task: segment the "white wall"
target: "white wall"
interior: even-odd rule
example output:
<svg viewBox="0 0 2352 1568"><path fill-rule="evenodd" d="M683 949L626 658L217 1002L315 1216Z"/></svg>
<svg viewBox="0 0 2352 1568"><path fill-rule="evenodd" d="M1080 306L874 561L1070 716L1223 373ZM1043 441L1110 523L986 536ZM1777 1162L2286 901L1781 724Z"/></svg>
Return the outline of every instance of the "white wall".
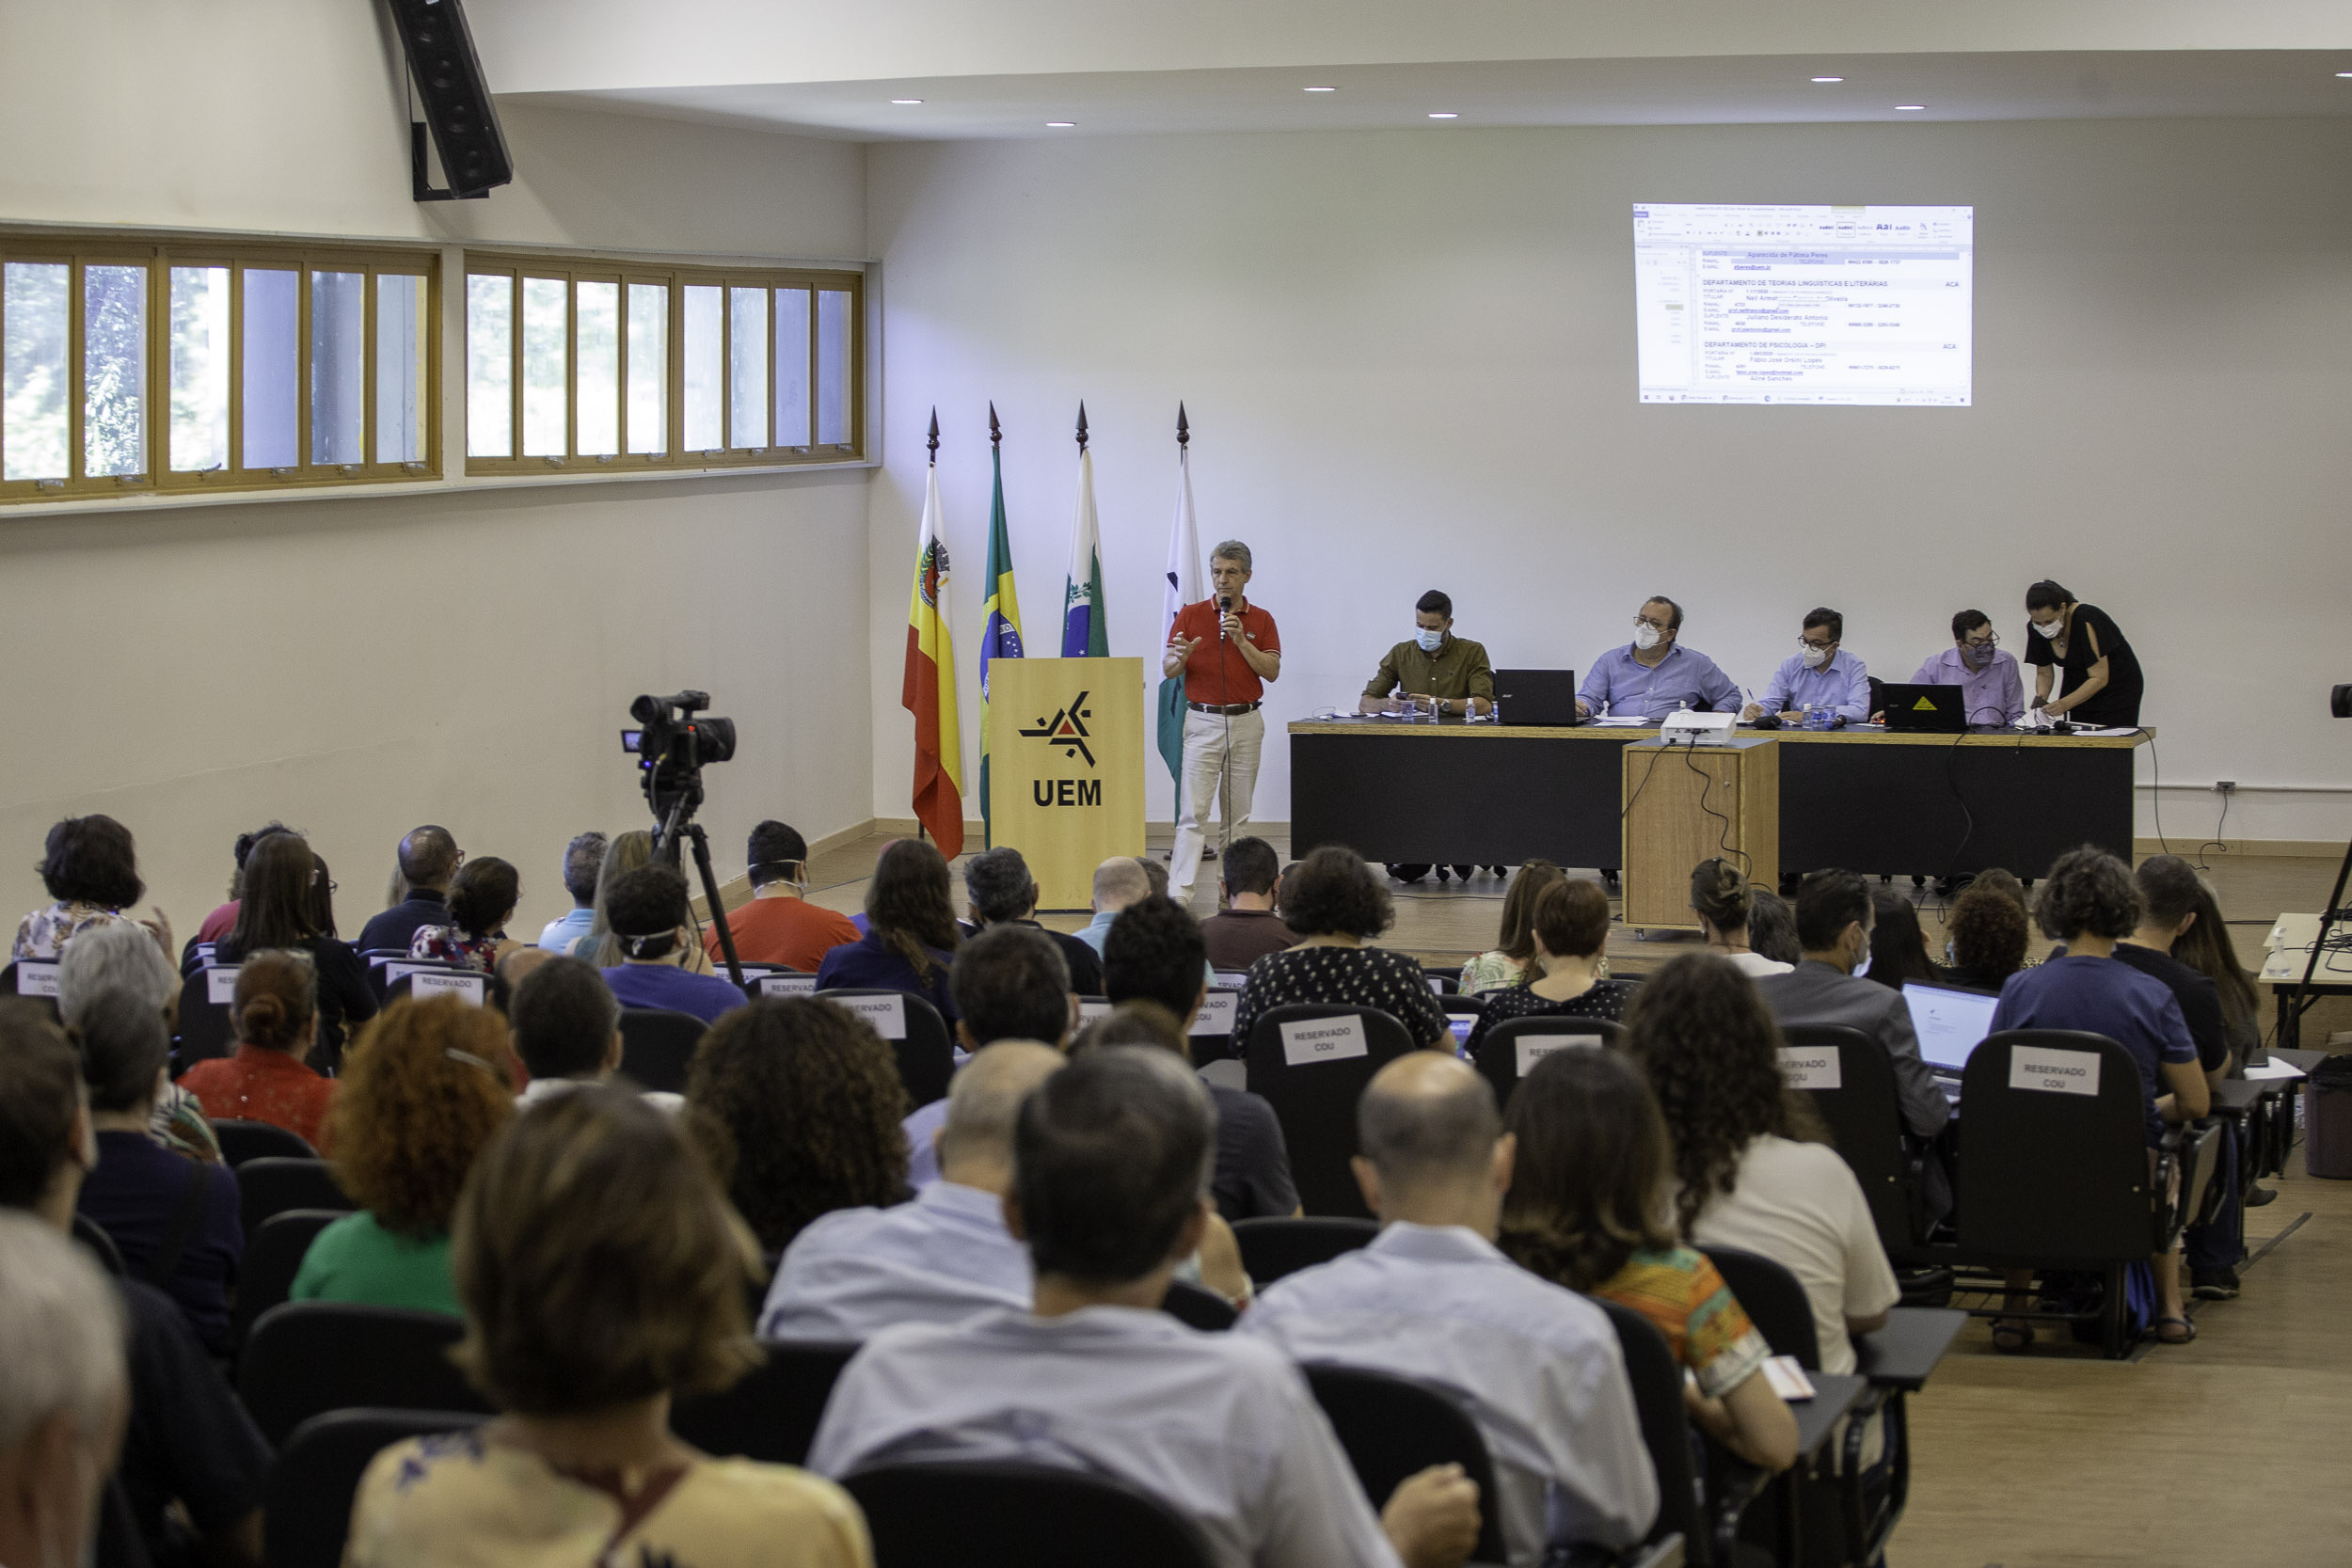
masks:
<svg viewBox="0 0 2352 1568"><path fill-rule="evenodd" d="M815 837L869 816L865 472L490 489L419 486L395 495L66 513L0 511L0 664L10 672L12 736L0 770L0 911L45 902L30 867L55 817L103 809L133 826L152 896L186 931L221 895L234 833L275 816L306 828L336 871L347 933L378 905L397 836L422 820L446 823L469 852L514 859L525 882L519 932L568 907L557 877L563 843L582 829L638 827L646 816L616 738L632 695L702 686L740 726L742 752L710 777L709 825L723 876L740 866L743 832L761 816L783 816ZM863 152L854 146L532 108L504 116L519 179L484 202L412 205L399 75L378 7L234 0L190 9L96 0L88 5L0 10L0 54L12 67L0 104L0 220L458 240L854 261L863 256Z"/></svg>
<svg viewBox="0 0 2352 1568"><path fill-rule="evenodd" d="M912 724L894 710L928 407L940 406L968 748L977 754L975 658L986 532L986 400L1007 420L1009 503L1034 644L1058 612L1074 467L1067 429L1081 396L1093 420L1114 654L1152 655L1171 499L1175 404L1189 402L1202 539L1246 538L1288 649L1272 724L1353 699L1426 586L1452 592L1462 634L1486 640L1497 664L1588 666L1653 591L1685 602L1688 640L1758 689L1816 602L1846 611L1849 647L1893 679L1947 641L1950 612L1976 604L2018 645L2025 585L2051 575L2117 615L2146 661L2166 782L2239 780L2232 836L2340 839L2352 830L2347 796L2261 796L2257 784L2344 784L2352 727L2325 718L2326 684L2352 678L2352 618L2343 544L2352 406L2352 125L2277 120L1385 133L875 147L869 153L869 241L886 263L888 450L873 491L874 809L905 813ZM1634 398L1629 207L1638 199L1973 203L1977 210L1976 406L1961 410L1640 406ZM1287 746L1271 744L1257 791L1260 818L1289 817ZM2212 831L2217 799L2167 792L2165 831L2176 838ZM1151 816L1169 815L1167 777L1156 768Z"/></svg>

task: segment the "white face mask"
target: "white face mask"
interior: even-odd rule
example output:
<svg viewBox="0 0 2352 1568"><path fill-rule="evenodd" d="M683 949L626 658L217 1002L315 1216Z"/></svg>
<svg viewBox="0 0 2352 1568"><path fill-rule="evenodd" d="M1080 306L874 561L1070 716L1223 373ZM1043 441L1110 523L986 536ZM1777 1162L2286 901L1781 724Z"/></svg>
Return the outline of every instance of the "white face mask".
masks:
<svg viewBox="0 0 2352 1568"><path fill-rule="evenodd" d="M1802 651L1802 656L1805 664L1810 668L1818 669L1823 666L1831 657L1830 649L1807 644Z"/></svg>
<svg viewBox="0 0 2352 1568"><path fill-rule="evenodd" d="M2047 623L2033 623L2033 628L2036 633L2046 639L2055 640L2058 637L2063 629L2063 618Z"/></svg>
<svg viewBox="0 0 2352 1568"><path fill-rule="evenodd" d="M1645 651L1655 647L1661 641L1661 634L1657 627L1645 623L1637 625L1633 638L1633 645L1637 648Z"/></svg>
<svg viewBox="0 0 2352 1568"><path fill-rule="evenodd" d="M1416 628L1415 641L1423 651L1434 653L1442 645L1445 633L1442 629Z"/></svg>

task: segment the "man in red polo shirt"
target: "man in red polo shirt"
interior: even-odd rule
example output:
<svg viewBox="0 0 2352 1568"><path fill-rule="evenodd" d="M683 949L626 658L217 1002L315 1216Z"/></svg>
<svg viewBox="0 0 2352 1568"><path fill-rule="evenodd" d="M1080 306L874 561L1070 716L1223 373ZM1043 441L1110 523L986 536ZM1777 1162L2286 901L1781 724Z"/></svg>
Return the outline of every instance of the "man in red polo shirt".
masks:
<svg viewBox="0 0 2352 1568"><path fill-rule="evenodd" d="M1223 822L1220 848L1247 832L1264 727L1260 708L1264 684L1279 677L1280 649L1274 618L1246 599L1245 588L1251 577L1251 554L1246 544L1229 540L1215 546L1209 561L1213 598L1184 607L1172 621L1163 664L1164 676L1184 675L1187 704L1175 844L1169 875L1169 895L1181 904L1188 903L1202 857L1213 812Z"/></svg>

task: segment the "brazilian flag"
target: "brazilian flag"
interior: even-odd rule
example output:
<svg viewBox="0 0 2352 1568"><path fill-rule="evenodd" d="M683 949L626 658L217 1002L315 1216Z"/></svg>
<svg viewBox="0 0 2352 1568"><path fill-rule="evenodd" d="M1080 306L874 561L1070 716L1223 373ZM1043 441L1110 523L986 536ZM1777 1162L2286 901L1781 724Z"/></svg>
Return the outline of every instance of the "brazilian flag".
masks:
<svg viewBox="0 0 2352 1568"><path fill-rule="evenodd" d="M984 628L980 641L979 663L981 703L980 807L984 824L984 844L993 847L993 839L986 835L992 822L988 713L991 666L994 659L1025 657L1002 484L1001 450L992 447L994 474L984 611Z"/></svg>

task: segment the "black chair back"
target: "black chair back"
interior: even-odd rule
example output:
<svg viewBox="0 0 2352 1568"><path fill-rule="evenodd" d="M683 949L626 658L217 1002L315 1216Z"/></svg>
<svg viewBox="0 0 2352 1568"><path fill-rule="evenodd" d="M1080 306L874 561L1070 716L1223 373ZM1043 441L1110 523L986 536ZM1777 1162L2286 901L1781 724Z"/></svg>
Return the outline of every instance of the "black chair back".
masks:
<svg viewBox="0 0 2352 1568"><path fill-rule="evenodd" d="M671 1430L685 1442L712 1455L743 1457L769 1464L803 1465L831 1394L841 1371L859 1348L856 1342L765 1341L765 1359L730 1387L721 1392L680 1396L672 1406Z"/></svg>
<svg viewBox="0 0 2352 1568"><path fill-rule="evenodd" d="M1423 972L1424 978L1435 994L1450 997L1459 993L1459 969L1436 969L1424 967Z"/></svg>
<svg viewBox="0 0 2352 1568"><path fill-rule="evenodd" d="M1168 1291L1161 1304L1161 1310L1196 1329L1210 1332L1222 1332L1231 1329L1239 1317L1235 1309L1216 1292L1182 1280L1171 1280Z"/></svg>
<svg viewBox="0 0 2352 1568"><path fill-rule="evenodd" d="M1472 1063L1494 1089L1498 1104L1506 1109L1518 1083L1542 1056L1555 1050L1615 1045L1623 1037L1623 1025L1611 1020L1553 1016L1512 1018L1492 1026L1481 1039ZM1451 1010L1455 999L1449 999L1446 1005Z"/></svg>
<svg viewBox="0 0 2352 1568"><path fill-rule="evenodd" d="M1794 1356L1806 1370L1820 1370L1820 1346L1816 1323L1804 1288L1784 1265L1760 1254L1734 1247L1704 1246L1700 1249L1715 1266L1729 1290L1775 1354Z"/></svg>
<svg viewBox="0 0 2352 1568"><path fill-rule="evenodd" d="M1201 1008L1191 1022L1189 1034L1189 1049L1195 1067L1235 1057L1232 1034L1239 992L1235 988L1221 985L1208 988Z"/></svg>
<svg viewBox="0 0 2352 1568"><path fill-rule="evenodd" d="M1507 1560L1493 1468L1484 1439L1471 1417L1451 1398L1424 1385L1388 1373L1351 1368L1310 1366L1303 1369L1318 1404L1329 1419L1367 1497L1376 1512L1404 1480L1433 1465L1458 1463L1479 1490L1481 1519L1479 1538L1469 1560L1498 1565Z"/></svg>
<svg viewBox="0 0 2352 1568"><path fill-rule="evenodd" d="M119 1279L127 1277L127 1271L119 1250L110 1235L87 1215L77 1212L72 1218L72 1232L74 1240L89 1249L110 1275Z"/></svg>
<svg viewBox="0 0 2352 1568"><path fill-rule="evenodd" d="M1281 1125L1295 1182L1308 1214L1370 1217L1348 1163L1357 1150L1356 1108L1359 1095L1382 1065L1416 1048L1404 1024L1391 1014L1371 1007L1290 1003L1267 1009L1255 1020L1247 1049L1247 1088L1270 1102ZM1315 1040L1313 1025L1351 1020L1356 1026L1347 1038ZM1321 1056L1318 1047L1335 1048L1333 1055ZM1286 1026L1295 1038L1286 1046Z"/></svg>
<svg viewBox="0 0 2352 1568"><path fill-rule="evenodd" d="M2120 1044L2100 1035L2075 1031L2025 1030L1993 1034L1974 1050L1963 1074L1966 1154L1960 1164L1960 1244L1964 1256L2019 1266L2100 1267L2143 1259L2153 1251L2160 1206L2153 1197L2137 1065Z"/></svg>
<svg viewBox="0 0 2352 1568"><path fill-rule="evenodd" d="M292 1209L276 1212L246 1231L245 1250L240 1262L235 1304L231 1316L231 1344L241 1344L262 1313L289 1300L291 1288L310 1247L319 1233L348 1210Z"/></svg>
<svg viewBox="0 0 2352 1568"><path fill-rule="evenodd" d="M1169 1505L1137 1487L1106 1476L1045 1465L975 1463L883 1465L854 1472L841 1482L862 1507L871 1534L876 1568L1214 1568L1217 1560L1198 1527Z"/></svg>
<svg viewBox="0 0 2352 1568"><path fill-rule="evenodd" d="M233 1054L234 1039L230 1003L236 972L232 967L209 966L184 977L180 996L175 1069L182 1072L198 1061ZM212 1000L216 983L221 989L219 1002Z"/></svg>
<svg viewBox="0 0 2352 1568"><path fill-rule="evenodd" d="M1687 1561L1705 1564L1711 1555L1708 1530L1702 1528L1690 1425L1683 1402L1683 1372L1662 1333L1642 1313L1609 1298L1589 1298L1605 1312L1617 1335L1646 1449L1656 1473L1660 1500L1659 1515L1646 1540L1656 1542L1677 1532L1683 1537Z"/></svg>
<svg viewBox="0 0 2352 1568"><path fill-rule="evenodd" d="M1902 1124L1890 1055L1857 1029L1834 1025L1783 1024L1781 1065L1790 1085L1804 1092L1828 1127L1835 1146L1853 1172L1867 1200L1881 1243L1891 1258L1902 1258L1926 1240L1921 1177L1902 1141Z"/></svg>
<svg viewBox="0 0 2352 1568"><path fill-rule="evenodd" d="M328 1162L315 1158L295 1158L272 1155L246 1160L237 1167L244 1231L249 1240L272 1215L296 1209L322 1210L343 1212L358 1207L336 1183Z"/></svg>
<svg viewBox="0 0 2352 1568"><path fill-rule="evenodd" d="M61 1018L56 998L57 963L54 960L26 960L12 961L0 970L0 998L19 998L39 1003L45 1007L53 1022Z"/></svg>
<svg viewBox="0 0 2352 1568"><path fill-rule="evenodd" d="M1247 1275L1261 1288L1295 1272L1326 1262L1368 1244L1378 1234L1378 1223L1369 1218L1270 1216L1244 1219L1232 1225Z"/></svg>
<svg viewBox="0 0 2352 1568"><path fill-rule="evenodd" d="M238 1392L264 1436L278 1446L306 1419L326 1411L362 1407L429 1410L489 1411L447 1355L463 1335L463 1320L438 1313L335 1302L303 1301L279 1304L258 1317L239 1356Z"/></svg>
<svg viewBox="0 0 2352 1568"><path fill-rule="evenodd" d="M242 1167L246 1162L266 1158L277 1158L318 1161L317 1151L299 1134L271 1123L239 1119L213 1119L210 1124L224 1159L230 1167Z"/></svg>
<svg viewBox="0 0 2352 1568"><path fill-rule="evenodd" d="M645 1089L680 1093L685 1090L690 1064L707 1025L698 1016L672 1009L623 1007L618 1027L624 1042L620 1072Z"/></svg>
<svg viewBox="0 0 2352 1568"><path fill-rule="evenodd" d="M944 1018L928 999L898 990L854 988L828 990L816 994L864 1014L893 1050L911 1109L946 1098L954 1069L952 1035ZM898 998L902 1005L895 1009L882 999Z"/></svg>
<svg viewBox="0 0 2352 1568"><path fill-rule="evenodd" d="M382 1449L408 1438L471 1430L488 1418L466 1412L363 1408L333 1411L307 1419L279 1449L269 1471L263 1502L263 1568L341 1568L358 1487L369 1465Z"/></svg>

